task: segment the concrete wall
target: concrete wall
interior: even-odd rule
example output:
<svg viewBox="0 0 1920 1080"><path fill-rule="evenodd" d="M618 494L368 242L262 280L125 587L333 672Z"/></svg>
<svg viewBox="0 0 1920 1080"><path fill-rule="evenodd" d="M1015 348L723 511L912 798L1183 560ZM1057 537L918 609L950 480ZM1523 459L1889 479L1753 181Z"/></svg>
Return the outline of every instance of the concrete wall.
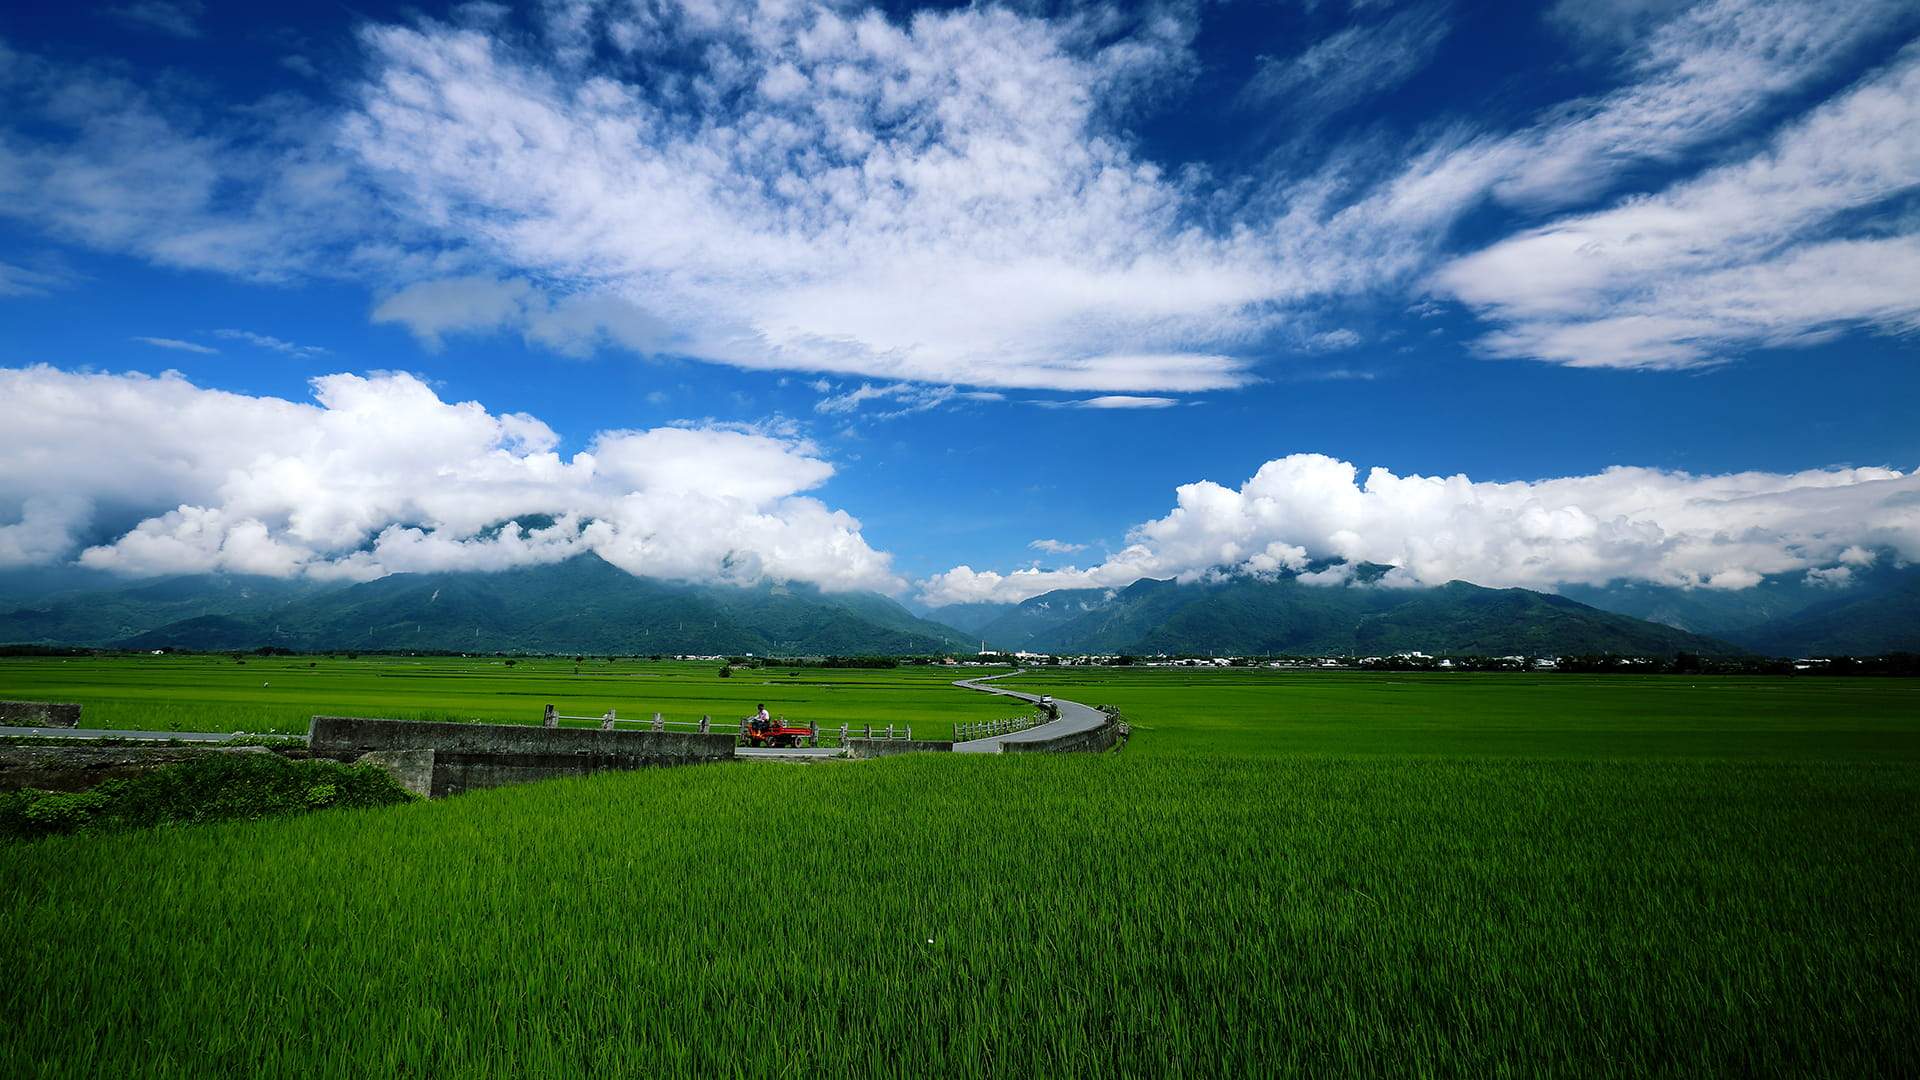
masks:
<svg viewBox="0 0 1920 1080"><path fill-rule="evenodd" d="M644 731L630 731L405 721L340 717L314 717L309 742L313 754L352 761L366 754L393 751L433 751L427 793L436 798L470 790L607 771L731 760L736 738L731 732L705 734Z"/></svg>
<svg viewBox="0 0 1920 1080"><path fill-rule="evenodd" d="M133 777L158 767L181 763L211 754L272 753L264 747L223 747L215 745L148 745L97 746L47 745L0 746L0 791L27 788L56 791L82 791L108 780Z"/></svg>
<svg viewBox="0 0 1920 1080"><path fill-rule="evenodd" d="M1037 752L1104 752L1124 743L1130 731L1124 721L1110 720L1094 729L1037 741L1006 741L1002 743L1002 753Z"/></svg>
<svg viewBox="0 0 1920 1080"><path fill-rule="evenodd" d="M922 752L951 752L954 744L949 741L915 740L874 738L850 738L846 741L847 757L854 759L866 759Z"/></svg>
<svg viewBox="0 0 1920 1080"><path fill-rule="evenodd" d="M436 763L436 752L432 750L388 750L366 753L355 760L355 765L372 765L382 768L409 792L424 797L431 797Z"/></svg>
<svg viewBox="0 0 1920 1080"><path fill-rule="evenodd" d="M78 704L13 701L0 701L0 726L39 727L76 727L79 723L82 707Z"/></svg>

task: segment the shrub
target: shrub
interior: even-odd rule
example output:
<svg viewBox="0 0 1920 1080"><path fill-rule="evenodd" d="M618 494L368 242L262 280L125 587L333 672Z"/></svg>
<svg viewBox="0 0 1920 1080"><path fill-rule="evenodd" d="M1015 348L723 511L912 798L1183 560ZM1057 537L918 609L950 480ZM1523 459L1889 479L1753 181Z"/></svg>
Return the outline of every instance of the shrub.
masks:
<svg viewBox="0 0 1920 1080"><path fill-rule="evenodd" d="M27 839L70 832L103 831L167 824L258 818L335 807L352 808L396 804L416 799L383 770L375 766L351 766L324 760L295 761L270 753L250 754L211 754L180 764L164 766L132 778L108 781L86 791L72 793L32 790L0 792L0 838Z"/></svg>

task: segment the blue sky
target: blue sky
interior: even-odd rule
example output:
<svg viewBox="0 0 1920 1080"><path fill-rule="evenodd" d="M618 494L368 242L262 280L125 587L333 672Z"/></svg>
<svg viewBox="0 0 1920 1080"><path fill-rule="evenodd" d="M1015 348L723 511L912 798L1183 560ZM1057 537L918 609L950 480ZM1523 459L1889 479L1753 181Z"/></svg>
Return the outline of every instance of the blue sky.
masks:
<svg viewBox="0 0 1920 1080"><path fill-rule="evenodd" d="M793 578L952 602L1164 576L1297 569L1327 556L1394 563L1406 581L1533 585L1630 579L1723 589L1802 570L1838 584L1863 561L1920 555L1915 329L1920 327L1920 11L1901 3L1263 4L900 6L573 3L308 9L142 1L95 5L13 4L0 20L0 338L13 445L0 453L0 562L79 562L133 574L217 570L352 577L461 564L495 568L593 550L636 572L705 580Z"/></svg>

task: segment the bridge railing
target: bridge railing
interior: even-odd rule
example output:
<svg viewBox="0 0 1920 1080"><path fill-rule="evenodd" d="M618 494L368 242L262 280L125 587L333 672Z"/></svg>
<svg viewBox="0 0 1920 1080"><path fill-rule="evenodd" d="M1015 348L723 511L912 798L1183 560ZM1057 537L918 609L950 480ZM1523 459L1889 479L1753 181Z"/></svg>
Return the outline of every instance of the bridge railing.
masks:
<svg viewBox="0 0 1920 1080"><path fill-rule="evenodd" d="M1051 720L1038 714L1028 714L1020 716L995 720L955 724L954 737L956 742L969 741L1014 733L1031 729Z"/></svg>
<svg viewBox="0 0 1920 1080"><path fill-rule="evenodd" d="M666 719L657 711L650 720L621 718L613 708L600 716L582 716L559 714L549 705L544 718L546 728L558 727L558 721L598 722L602 730L618 730L620 725L651 731L694 733L734 732L743 740L749 735L751 718L743 718L738 721L714 721L710 715L703 715L698 721ZM912 740L911 725L854 725L843 723L835 727L823 727L816 722L807 724L807 735L795 736L802 746L845 746L851 738ZM774 717L774 725L781 728L792 726L782 717Z"/></svg>

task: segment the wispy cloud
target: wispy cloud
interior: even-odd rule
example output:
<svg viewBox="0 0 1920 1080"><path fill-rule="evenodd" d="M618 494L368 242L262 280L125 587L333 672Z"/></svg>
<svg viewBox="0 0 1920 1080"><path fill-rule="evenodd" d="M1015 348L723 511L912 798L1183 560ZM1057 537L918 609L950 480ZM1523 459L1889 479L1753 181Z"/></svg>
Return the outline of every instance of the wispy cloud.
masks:
<svg viewBox="0 0 1920 1080"><path fill-rule="evenodd" d="M887 385L1028 389L1145 400L1249 385L1257 360L1323 323L1327 301L1396 293L1408 301L1453 254L1460 223L1491 204L1518 244L1556 207L1588 207L1651 167L1682 176L1830 88L1840 72L1915 26L1920 9L1899 0L1711 0L1676 11L1635 2L1639 31L1610 70L1617 86L1545 109L1517 130L1467 117L1435 115L1404 136L1338 139L1321 165L1221 175L1154 162L1130 122L1193 71L1196 10L1048 18L991 5L920 14L904 23L873 10L803 0L777 9L721 0L695 9L551 4L521 21L502 11L365 27L360 81L308 102L282 92L269 110L210 106L174 83L7 51L0 66L0 213L58 239L254 280L337 275L367 284L376 320L405 326L431 349L453 334L511 332L560 353L619 349ZM1249 96L1329 112L1418 71L1445 36L1445 7L1423 6L1363 22L1262 67ZM1809 340L1833 327L1902 325L1877 313L1900 305L1875 294L1856 304L1839 295L1758 332L1725 333L1687 297L1624 312L1654 345L1615 350L1642 359L1691 334L1706 352ZM1439 286L1505 327L1488 345L1506 355L1601 356L1565 334L1599 333L1584 316L1545 329L1512 299L1530 284L1475 294L1468 265L1444 271ZM1806 249L1774 265L1743 256L1703 267L1754 278L1720 283L1757 298L1844 252ZM1885 242L1876 252L1905 266L1895 227L1796 241ZM1893 104L1861 130L1872 139L1912 119ZM639 80L633 73L665 64L685 77ZM1874 168L1897 178L1898 150Z"/></svg>
<svg viewBox="0 0 1920 1080"><path fill-rule="evenodd" d="M316 357L330 354L330 350L320 346L302 345L267 335L247 330L227 328L212 331L213 335L222 339L238 341L258 347L296 357Z"/></svg>
<svg viewBox="0 0 1920 1080"><path fill-rule="evenodd" d="M220 351L216 348L183 340L157 337L135 336L131 340L159 348L201 354L216 354Z"/></svg>
<svg viewBox="0 0 1920 1080"><path fill-rule="evenodd" d="M1115 409L1156 409L1169 407L1180 404L1180 399L1161 396L1119 395L1103 395L1084 399L1058 400L1037 400L1032 403L1048 408L1068 408L1108 410Z"/></svg>
<svg viewBox="0 0 1920 1080"><path fill-rule="evenodd" d="M1337 351L1352 348L1361 343L1362 337L1355 331L1342 328L1316 334L1310 337L1307 342L1308 347L1317 351Z"/></svg>
<svg viewBox="0 0 1920 1080"><path fill-rule="evenodd" d="M870 403L882 403L886 406L866 415L875 420L890 420L962 402L995 402L1004 400L1004 394L991 391L970 391L951 386L930 386L912 383L898 383L878 385L863 383L854 389L838 394L829 394L816 403L814 411L831 415L842 415L855 413ZM814 389L824 392L830 388L822 381L814 383Z"/></svg>
<svg viewBox="0 0 1920 1080"><path fill-rule="evenodd" d="M0 296L39 296L71 285L75 279L74 275L62 269L45 267L33 268L0 261Z"/></svg>
<svg viewBox="0 0 1920 1080"><path fill-rule="evenodd" d="M1088 545L1081 543L1073 543L1065 542L1055 539L1037 539L1030 542L1028 547L1045 553L1058 555L1071 554L1085 550Z"/></svg>
<svg viewBox="0 0 1920 1080"><path fill-rule="evenodd" d="M1601 212L1572 217L1514 236L1445 266L1436 277L1436 286L1504 325L1482 343L1496 355L1530 357L1583 366L1675 368L1722 360L1750 346L1803 343L1852 325L1897 332L1920 328L1920 221L1896 219L1893 236L1881 228L1848 235L1844 215L1878 206L1920 186L1920 59L1917 44L1884 69L1787 128L1748 158Z"/></svg>
<svg viewBox="0 0 1920 1080"><path fill-rule="evenodd" d="M198 22L204 7L198 0L178 0L174 3L163 0L140 0L134 3L107 8L106 14L136 28L147 30L182 39L195 39L203 35Z"/></svg>
<svg viewBox="0 0 1920 1080"><path fill-rule="evenodd" d="M1282 111L1298 122L1317 124L1373 95L1389 92L1428 65L1450 29L1440 6L1415 6L1376 24L1350 27L1329 35L1299 54L1285 57L1260 56L1255 73L1237 96L1242 109Z"/></svg>

